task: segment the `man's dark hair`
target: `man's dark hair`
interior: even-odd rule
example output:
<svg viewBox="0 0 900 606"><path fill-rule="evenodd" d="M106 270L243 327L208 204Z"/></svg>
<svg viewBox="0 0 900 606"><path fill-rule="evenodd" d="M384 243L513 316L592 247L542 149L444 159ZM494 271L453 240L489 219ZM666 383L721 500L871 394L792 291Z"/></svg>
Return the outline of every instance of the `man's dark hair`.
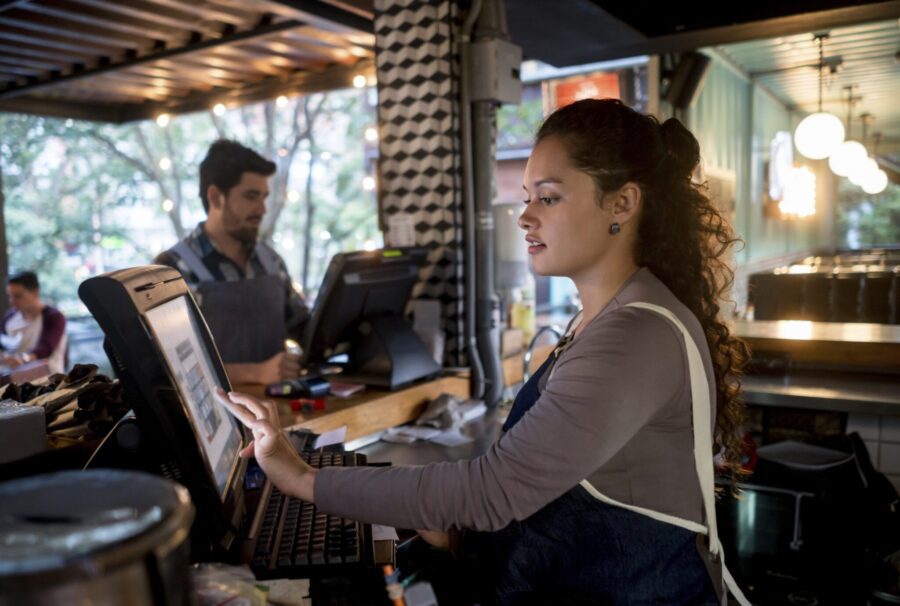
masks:
<svg viewBox="0 0 900 606"><path fill-rule="evenodd" d="M22 271L11 276L7 279L9 284L17 284L29 291L33 292L39 290L39 281L37 275L31 271Z"/></svg>
<svg viewBox="0 0 900 606"><path fill-rule="evenodd" d="M219 139L211 145L204 160L200 163L199 178L199 193L205 211L209 213L209 203L207 192L210 185L214 185L225 194L241 180L243 173L247 172L270 176L276 172L276 164L264 158L256 152L233 140Z"/></svg>

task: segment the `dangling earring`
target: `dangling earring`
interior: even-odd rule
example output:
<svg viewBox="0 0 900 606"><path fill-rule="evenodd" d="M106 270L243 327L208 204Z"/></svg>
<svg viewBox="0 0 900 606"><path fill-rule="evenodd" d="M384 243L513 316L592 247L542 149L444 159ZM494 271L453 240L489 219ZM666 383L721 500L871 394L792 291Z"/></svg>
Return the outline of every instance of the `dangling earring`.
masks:
<svg viewBox="0 0 900 606"><path fill-rule="evenodd" d="M610 225L609 229L609 233L612 235L618 234L620 231L620 225L618 222L614 222Z"/></svg>

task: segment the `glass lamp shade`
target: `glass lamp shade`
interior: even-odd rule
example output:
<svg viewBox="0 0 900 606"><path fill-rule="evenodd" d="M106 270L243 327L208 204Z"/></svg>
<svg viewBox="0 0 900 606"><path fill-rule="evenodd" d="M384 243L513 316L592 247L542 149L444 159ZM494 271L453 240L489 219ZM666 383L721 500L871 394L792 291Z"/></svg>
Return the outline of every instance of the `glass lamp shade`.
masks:
<svg viewBox="0 0 900 606"><path fill-rule="evenodd" d="M831 155L843 141L845 133L843 124L835 115L825 112L816 112L803 119L797 127L794 134L795 145L799 152L810 159L824 159Z"/></svg>
<svg viewBox="0 0 900 606"><path fill-rule="evenodd" d="M846 177L855 171L860 164L865 161L868 156L865 148L861 143L851 140L845 140L830 156L828 162L830 168L837 176Z"/></svg>
<svg viewBox="0 0 900 606"><path fill-rule="evenodd" d="M861 188L867 193L873 195L881 193L887 187L888 181L887 175L884 171L880 169L869 175L863 183Z"/></svg>
<svg viewBox="0 0 900 606"><path fill-rule="evenodd" d="M848 175L849 180L855 185L860 186L873 176L879 169L877 163L874 159L867 157L864 161L859 164L855 170Z"/></svg>

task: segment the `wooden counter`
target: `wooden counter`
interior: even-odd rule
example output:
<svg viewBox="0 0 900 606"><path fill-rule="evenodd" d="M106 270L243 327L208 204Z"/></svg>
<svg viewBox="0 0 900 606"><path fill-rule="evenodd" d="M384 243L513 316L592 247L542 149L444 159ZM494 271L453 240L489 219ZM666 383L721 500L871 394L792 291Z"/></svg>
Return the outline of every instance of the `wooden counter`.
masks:
<svg viewBox="0 0 900 606"><path fill-rule="evenodd" d="M462 377L444 377L391 392L370 388L349 398L328 397L325 410L308 413L294 413L289 406L291 398L270 398L278 403L283 427L295 426L305 428L318 434L347 425L346 441L349 441L415 420L422 412L426 403L444 392L462 398L468 398L469 392L468 378ZM239 385L236 390L264 399L264 385Z"/></svg>
<svg viewBox="0 0 900 606"><path fill-rule="evenodd" d="M804 365L822 365L900 371L900 326L896 325L858 323L839 323L800 321L736 321L733 326L735 334L746 340L754 352L772 352L789 353L794 363Z"/></svg>

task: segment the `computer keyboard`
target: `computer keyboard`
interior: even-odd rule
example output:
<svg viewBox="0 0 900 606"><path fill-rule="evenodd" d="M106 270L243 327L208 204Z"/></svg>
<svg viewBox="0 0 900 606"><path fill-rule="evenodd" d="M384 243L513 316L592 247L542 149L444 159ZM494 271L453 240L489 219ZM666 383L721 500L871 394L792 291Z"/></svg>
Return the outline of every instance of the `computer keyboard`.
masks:
<svg viewBox="0 0 900 606"><path fill-rule="evenodd" d="M371 530L369 525L321 512L312 504L285 495L273 485L267 484L268 498L258 506L265 508L261 518L251 565L257 575L299 577L320 576L335 566L367 564L372 561ZM336 452L304 452L300 454L312 467L341 466L358 466L367 464L363 454Z"/></svg>

